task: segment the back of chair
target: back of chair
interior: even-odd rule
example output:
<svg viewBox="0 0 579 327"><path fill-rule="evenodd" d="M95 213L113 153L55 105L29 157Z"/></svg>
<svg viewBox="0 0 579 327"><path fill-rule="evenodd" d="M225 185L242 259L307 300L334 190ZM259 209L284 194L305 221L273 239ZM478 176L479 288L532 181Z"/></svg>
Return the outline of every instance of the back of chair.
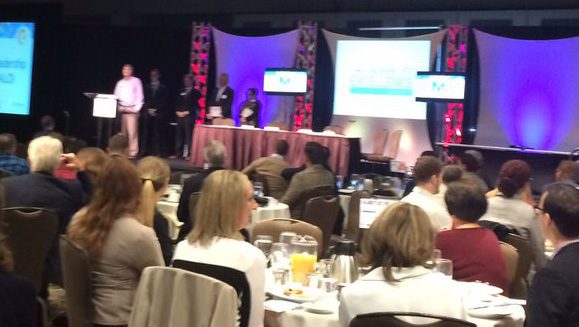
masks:
<svg viewBox="0 0 579 327"><path fill-rule="evenodd" d="M360 202L362 198L370 198L369 192L365 190L355 191L351 194L350 199L348 214L348 219L345 234L345 238L359 242L360 238L359 217L360 219Z"/></svg>
<svg viewBox="0 0 579 327"><path fill-rule="evenodd" d="M322 254L323 248L323 235L322 230L318 227L309 223L293 219L281 218L277 218L257 222L253 228L253 238L258 235L268 235L272 237L274 242L278 242L280 234L283 232L293 232L299 235L308 235L314 237L318 243L318 253Z"/></svg>
<svg viewBox="0 0 579 327"><path fill-rule="evenodd" d="M509 233L504 237L504 242L516 248L519 256L516 271L511 288L510 296L515 298L526 299L527 295L528 283L527 276L531 266L533 256L532 249L528 240L521 236Z"/></svg>
<svg viewBox="0 0 579 327"><path fill-rule="evenodd" d="M392 133L392 134L388 142L386 150L384 153L384 157L386 157L390 159L396 159L399 149L401 139L403 132L402 130L397 130Z"/></svg>
<svg viewBox="0 0 579 327"><path fill-rule="evenodd" d="M519 259L519 255L515 247L503 242L499 242L505 260L507 272L507 276L508 290L504 290L506 295L510 295L510 289L516 273Z"/></svg>
<svg viewBox="0 0 579 327"><path fill-rule="evenodd" d="M406 327L410 326L433 327L476 327L476 324L454 318L426 314L407 312L386 312L382 313L374 313L359 315L354 318L350 323L349 327ZM399 319L400 318L420 318L432 320L435 319L436 321L428 323L413 324Z"/></svg>
<svg viewBox="0 0 579 327"><path fill-rule="evenodd" d="M89 257L86 251L75 244L64 235L60 235L60 252L64 286L66 290L66 295L68 318L68 323L70 327L85 327L92 326L92 315L93 311L92 298L91 266Z"/></svg>
<svg viewBox="0 0 579 327"><path fill-rule="evenodd" d="M58 222L58 217L55 211L38 208L5 208L3 211L3 219L6 224L6 231L8 238L8 242L14 257L14 273L25 277L32 281L37 292L41 291L42 285L43 273L45 269L48 254L51 250L56 251L56 237Z"/></svg>
<svg viewBox="0 0 579 327"><path fill-rule="evenodd" d="M334 185L323 185L318 187L307 189L301 192L297 201L293 208L291 209L293 218L303 218L305 212L305 208L308 201L313 198L326 195L336 195L337 191Z"/></svg>
<svg viewBox="0 0 579 327"><path fill-rule="evenodd" d="M143 271L136 293L129 323L130 327L146 327L153 326L176 327L201 326L215 327L236 325L237 307L237 293L233 287L214 278L182 269L165 267L147 267Z"/></svg>
<svg viewBox="0 0 579 327"><path fill-rule="evenodd" d="M222 126L235 126L235 123L233 119L229 118L217 118L213 119L213 125Z"/></svg>
<svg viewBox="0 0 579 327"><path fill-rule="evenodd" d="M0 178L3 178L13 176L13 173L5 169L1 168L0 169Z"/></svg>
<svg viewBox="0 0 579 327"><path fill-rule="evenodd" d="M194 227L196 219L195 217L196 207L201 193L199 192L195 192L190 195L189 200L189 217L191 224L191 230Z"/></svg>
<svg viewBox="0 0 579 327"><path fill-rule="evenodd" d="M340 205L338 196L330 195L311 198L307 203L304 211L303 220L304 221L319 227L323 233L323 247L320 256L324 255L329 245L331 236L339 214Z"/></svg>
<svg viewBox="0 0 579 327"><path fill-rule="evenodd" d="M378 156L382 156L384 152L388 138L389 133L388 129L384 129L377 131L374 136L373 154Z"/></svg>

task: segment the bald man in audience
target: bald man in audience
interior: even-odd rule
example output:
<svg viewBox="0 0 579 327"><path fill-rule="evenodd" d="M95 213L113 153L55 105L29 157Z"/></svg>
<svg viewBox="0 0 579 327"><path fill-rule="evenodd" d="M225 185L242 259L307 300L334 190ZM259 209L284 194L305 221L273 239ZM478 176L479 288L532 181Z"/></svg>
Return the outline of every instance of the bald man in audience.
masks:
<svg viewBox="0 0 579 327"><path fill-rule="evenodd" d="M414 176L416 181L416 185L410 194L404 197L401 201L416 205L424 210L430 218L432 225L437 231L450 226L451 219L446 207L436 195L439 191L441 181L440 176L443 166L442 161L437 158L426 156L418 159L414 168Z"/></svg>
<svg viewBox="0 0 579 327"><path fill-rule="evenodd" d="M286 192L288 185L284 178L281 175L283 170L289 167L289 165L285 160L289 147L287 140L279 140L276 144L276 152L268 157L260 158L254 161L242 171L244 173L251 177L257 174L263 175L268 184L270 194L269 195L279 200Z"/></svg>
<svg viewBox="0 0 579 327"><path fill-rule="evenodd" d="M110 156L118 156L129 157L129 141L128 137L124 135L119 133L111 137L108 142L108 146L107 151Z"/></svg>

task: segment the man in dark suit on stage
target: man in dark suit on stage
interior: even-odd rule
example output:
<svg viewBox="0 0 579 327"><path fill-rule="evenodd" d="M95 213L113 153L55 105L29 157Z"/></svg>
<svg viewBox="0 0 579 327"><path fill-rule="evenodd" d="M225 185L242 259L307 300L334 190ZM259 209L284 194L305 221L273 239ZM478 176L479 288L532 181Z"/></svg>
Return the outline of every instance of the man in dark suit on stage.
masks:
<svg viewBox="0 0 579 327"><path fill-rule="evenodd" d="M183 78L184 87L181 91L177 99L175 111L177 118L177 125L175 149L175 157L180 158L184 156L184 146L187 146L187 153L185 156L190 156L192 136L195 121L197 118L200 107L199 102L201 98L201 94L194 86L193 76L187 73Z"/></svg>
<svg viewBox="0 0 579 327"><path fill-rule="evenodd" d="M213 118L218 118L211 115L211 107L220 107L221 111L221 118L232 118L232 106L234 95L233 89L228 86L229 77L226 73L221 73L218 79L218 86L215 90L213 94L209 99L209 110L207 118L208 120L212 121Z"/></svg>
<svg viewBox="0 0 579 327"><path fill-rule="evenodd" d="M163 131L169 117L167 111L168 89L160 80L161 75L159 69L152 69L150 73L150 83L145 86L144 93L145 102L143 110L141 110L142 127L141 136L141 155L159 155L161 151L161 135L165 134Z"/></svg>
<svg viewBox="0 0 579 327"><path fill-rule="evenodd" d="M555 245L555 251L551 262L538 271L534 277L530 288L527 302L528 306L526 326L530 327L557 326L579 326L579 194L579 190L572 185L559 183L550 186L543 195L539 205L536 210L540 212L540 217L545 237Z"/></svg>

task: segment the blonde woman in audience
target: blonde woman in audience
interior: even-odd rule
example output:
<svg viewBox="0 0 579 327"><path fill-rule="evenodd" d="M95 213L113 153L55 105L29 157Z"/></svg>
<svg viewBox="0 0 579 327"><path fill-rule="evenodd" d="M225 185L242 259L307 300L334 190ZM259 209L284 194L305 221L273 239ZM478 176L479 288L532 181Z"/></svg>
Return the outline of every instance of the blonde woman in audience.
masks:
<svg viewBox="0 0 579 327"><path fill-rule="evenodd" d="M138 162L137 166L143 185L142 191L141 206L143 221L145 225L153 228L159 240L165 263L169 264L172 256L173 248L169 233L168 221L156 208L156 204L165 193L168 186L171 172L168 164L163 159L153 156L149 156L142 159Z"/></svg>
<svg viewBox="0 0 579 327"><path fill-rule="evenodd" d="M433 273L431 263L434 247L434 234L429 218L421 208L411 204L401 202L389 206L377 217L364 237L362 247L362 262L371 266L372 270L359 280L343 289L340 296L339 318L341 326L348 326L351 320L358 315L370 313L396 311L424 313L462 319L466 317L463 302L463 296L458 283L439 273ZM409 323L424 323L423 319L407 318Z"/></svg>
<svg viewBox="0 0 579 327"><path fill-rule="evenodd" d="M219 170L210 174L204 181L196 210L196 222L193 229L186 239L177 245L173 259L173 266L209 276L221 280L235 288L240 298L238 317L242 327L249 326L254 327L263 325L265 293L264 285L265 279L266 259L262 252L244 240L239 230L248 225L251 213L257 206L253 196L252 185L246 176L240 172L228 170Z"/></svg>
<svg viewBox="0 0 579 327"><path fill-rule="evenodd" d="M68 235L73 242L86 249L93 263L92 281L94 313L92 321L96 326L127 326L134 296L142 270L149 266L164 266L161 250L154 231L142 223L144 219L138 215L142 193L142 182L136 167L126 159L121 157L112 157L103 168L102 173L97 177L93 196L89 204L75 215L68 228Z"/></svg>

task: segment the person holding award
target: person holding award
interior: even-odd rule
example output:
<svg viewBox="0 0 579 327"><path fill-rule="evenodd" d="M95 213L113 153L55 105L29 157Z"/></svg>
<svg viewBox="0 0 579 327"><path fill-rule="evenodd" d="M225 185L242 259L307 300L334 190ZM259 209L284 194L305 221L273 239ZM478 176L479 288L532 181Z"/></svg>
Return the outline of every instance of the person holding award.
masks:
<svg viewBox="0 0 579 327"><path fill-rule="evenodd" d="M241 108L239 114L239 122L243 125L250 125L259 128L259 118L260 113L261 105L260 101L256 98L257 93L257 89L253 88L249 88L247 92L247 100L241 104Z"/></svg>
<svg viewBox="0 0 579 327"><path fill-rule="evenodd" d="M218 79L218 86L215 90L213 96L209 98L209 110L207 116L206 115L208 121L212 122L214 118L232 118L231 108L233 101L234 93L233 89L228 86L229 77L226 73L221 73Z"/></svg>
<svg viewBox="0 0 579 327"><path fill-rule="evenodd" d="M122 68L122 74L123 78L116 83L114 93L118 100L118 111L121 116L121 133L128 137L129 141L129 158L133 158L136 157L139 151L139 146L138 127L139 113L144 101L142 81L138 78L133 76L133 66L129 64L125 64Z"/></svg>

